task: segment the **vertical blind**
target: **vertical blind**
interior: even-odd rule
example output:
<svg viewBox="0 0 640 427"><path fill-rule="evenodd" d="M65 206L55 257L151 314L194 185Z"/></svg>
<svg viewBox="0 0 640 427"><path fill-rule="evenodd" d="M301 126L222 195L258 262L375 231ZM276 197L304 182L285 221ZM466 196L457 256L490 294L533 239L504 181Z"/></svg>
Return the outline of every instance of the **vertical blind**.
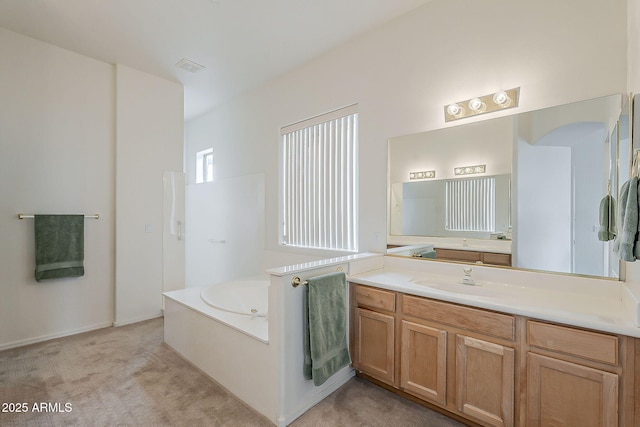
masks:
<svg viewBox="0 0 640 427"><path fill-rule="evenodd" d="M283 244L302 247L357 251L357 160L358 116L355 105L337 111L286 127L281 130L283 149Z"/></svg>
<svg viewBox="0 0 640 427"><path fill-rule="evenodd" d="M495 232L495 178L477 178L452 180L446 181L446 230L455 231L468 231L491 232Z"/></svg>

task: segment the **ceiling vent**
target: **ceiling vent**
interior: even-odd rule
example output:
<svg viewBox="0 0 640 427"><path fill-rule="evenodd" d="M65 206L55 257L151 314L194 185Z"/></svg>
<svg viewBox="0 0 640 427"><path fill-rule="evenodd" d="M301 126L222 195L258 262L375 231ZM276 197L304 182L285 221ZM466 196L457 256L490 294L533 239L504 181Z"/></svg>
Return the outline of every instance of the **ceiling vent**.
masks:
<svg viewBox="0 0 640 427"><path fill-rule="evenodd" d="M196 63L185 58L182 59L176 63L176 66L187 71L194 73L201 70L205 68L205 66Z"/></svg>

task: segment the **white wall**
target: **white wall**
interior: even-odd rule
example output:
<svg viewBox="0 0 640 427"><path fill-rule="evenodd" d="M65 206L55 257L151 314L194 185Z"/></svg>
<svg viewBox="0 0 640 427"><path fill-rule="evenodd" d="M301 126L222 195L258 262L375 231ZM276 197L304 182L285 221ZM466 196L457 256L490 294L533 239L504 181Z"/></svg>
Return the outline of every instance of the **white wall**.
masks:
<svg viewBox="0 0 640 427"><path fill-rule="evenodd" d="M162 277L162 170L182 170L183 125L182 86L124 67L117 67L0 28L0 213L0 293L0 349L111 325L117 309L121 323L160 312L162 283L155 278ZM100 220L85 220L85 274L82 278L53 280L37 283L34 278L35 258L33 219L17 220L19 213L100 213ZM116 257L118 261L119 302L115 301ZM147 223L152 224L152 234L139 233L139 229ZM118 184L118 209L116 213L116 179ZM116 241L116 218L119 236Z"/></svg>
<svg viewBox="0 0 640 427"><path fill-rule="evenodd" d="M115 325L129 323L160 315L162 306L163 274L163 171L181 171L183 152L183 89L181 85L117 64L116 69L117 92L116 97L116 270L116 298Z"/></svg>
<svg viewBox="0 0 640 427"><path fill-rule="evenodd" d="M7 347L111 324L113 317L114 248L115 88L113 66L4 30L0 29L0 158L0 283L0 348ZM34 278L35 258L33 219L18 220L16 213L100 213L100 220L86 219L85 224L85 275L80 278L36 282Z"/></svg>
<svg viewBox="0 0 640 427"><path fill-rule="evenodd" d="M387 138L444 127L443 105L505 88L520 87L520 109L508 113L520 112L626 91L626 0L582 0L522 2L503 0L480 2L472 0L435 0L422 7L371 32L365 34L189 123L187 127L187 163L188 181L192 182L194 174L191 162L197 151L213 145L220 178L260 172L266 173L266 196L267 250L278 250L279 127L356 102L360 113L359 196L360 251L381 251L385 249L387 191ZM479 27L479 33L471 38L467 29ZM477 25L501 19L500 25Z"/></svg>
<svg viewBox="0 0 640 427"><path fill-rule="evenodd" d="M514 169L517 173L516 193L520 195L526 194L526 197L518 197L516 208L518 213L514 231L514 242L513 265L522 268L571 273L572 267L572 229L566 225L572 223L572 177L571 147L535 146L518 139L516 150ZM541 163L548 166L543 172L538 168Z"/></svg>
<svg viewBox="0 0 640 427"><path fill-rule="evenodd" d="M189 208L187 212L186 231L186 286L191 287L207 286L235 279L257 276L265 273L261 267L264 254L265 222L264 217L265 195L264 174L256 174L207 183L187 185L186 195ZM228 224L238 224L236 231L230 228Z"/></svg>

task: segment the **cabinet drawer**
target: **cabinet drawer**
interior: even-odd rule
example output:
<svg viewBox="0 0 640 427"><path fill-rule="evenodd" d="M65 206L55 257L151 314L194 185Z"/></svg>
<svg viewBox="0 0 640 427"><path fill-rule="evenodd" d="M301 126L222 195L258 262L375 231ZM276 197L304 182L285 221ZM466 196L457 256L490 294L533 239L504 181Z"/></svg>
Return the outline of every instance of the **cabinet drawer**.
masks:
<svg viewBox="0 0 640 427"><path fill-rule="evenodd" d="M358 285L356 288L356 302L358 306L366 306L372 308L385 310L393 312L395 311L395 293L393 292Z"/></svg>
<svg viewBox="0 0 640 427"><path fill-rule="evenodd" d="M511 254L495 253L482 253L482 261L487 264L497 265L510 266L511 264Z"/></svg>
<svg viewBox="0 0 640 427"><path fill-rule="evenodd" d="M540 348L613 365L618 365L618 336L581 330L568 327L554 325L533 321L527 321L527 339L529 345Z"/></svg>
<svg viewBox="0 0 640 427"><path fill-rule="evenodd" d="M437 259L459 261L474 262L481 261L481 256L479 252L475 251L457 250L453 249L435 248Z"/></svg>
<svg viewBox="0 0 640 427"><path fill-rule="evenodd" d="M407 295L403 295L403 313L407 315L448 325L511 341L515 340L515 320L514 316L461 306Z"/></svg>

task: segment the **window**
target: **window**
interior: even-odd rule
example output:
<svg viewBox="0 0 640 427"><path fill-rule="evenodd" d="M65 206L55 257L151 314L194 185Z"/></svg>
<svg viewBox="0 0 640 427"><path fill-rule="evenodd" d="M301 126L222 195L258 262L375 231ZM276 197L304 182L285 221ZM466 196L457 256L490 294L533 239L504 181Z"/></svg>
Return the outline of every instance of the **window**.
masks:
<svg viewBox="0 0 640 427"><path fill-rule="evenodd" d="M358 121L357 106L355 105L285 127L281 129L283 161L283 176L282 199L283 217L282 244L291 246L351 251L357 251L357 155Z"/></svg>
<svg viewBox="0 0 640 427"><path fill-rule="evenodd" d="M196 183L213 182L213 148L208 148L210 149L203 150L196 153Z"/></svg>
<svg viewBox="0 0 640 427"><path fill-rule="evenodd" d="M491 177L489 178L479 178L450 180L446 181L445 189L446 193L446 230L455 231L464 231L495 232L495 178Z"/></svg>

